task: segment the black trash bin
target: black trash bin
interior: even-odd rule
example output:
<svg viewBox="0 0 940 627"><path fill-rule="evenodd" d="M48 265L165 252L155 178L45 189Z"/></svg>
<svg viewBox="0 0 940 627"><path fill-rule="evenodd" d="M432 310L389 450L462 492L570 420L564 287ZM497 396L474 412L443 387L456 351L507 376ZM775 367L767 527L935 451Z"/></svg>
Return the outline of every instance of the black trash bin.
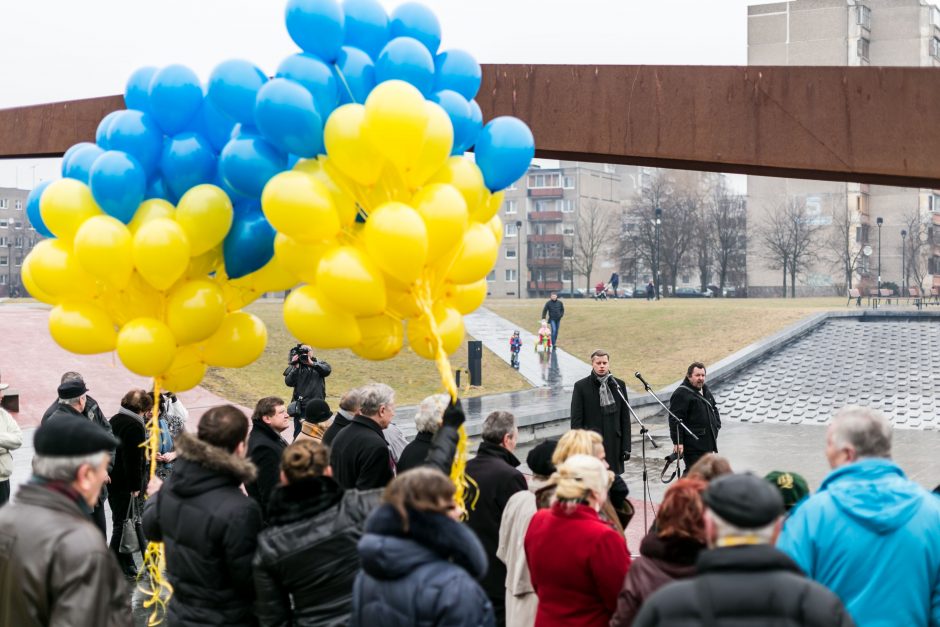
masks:
<svg viewBox="0 0 940 627"><path fill-rule="evenodd" d="M470 385L475 386L482 386L482 360L483 348L482 341L473 340L468 342L468 368L470 379Z"/></svg>

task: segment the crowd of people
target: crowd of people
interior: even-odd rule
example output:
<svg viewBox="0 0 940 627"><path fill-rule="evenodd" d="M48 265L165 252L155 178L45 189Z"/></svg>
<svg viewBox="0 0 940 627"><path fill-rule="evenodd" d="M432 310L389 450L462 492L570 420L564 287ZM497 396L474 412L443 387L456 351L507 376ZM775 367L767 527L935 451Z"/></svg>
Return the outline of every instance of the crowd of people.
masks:
<svg viewBox="0 0 940 627"><path fill-rule="evenodd" d="M719 625L940 625L940 498L911 482L891 459L891 425L883 413L851 406L833 415L824 450L832 470L814 495L797 472L775 472L763 477L737 472L716 452L718 409L704 387L704 366L690 366L687 388L670 404L706 443L688 451L696 461L667 491L638 547L628 547L625 531L635 514L621 475L630 450L624 383L610 376L606 353L592 355L594 372L575 393L582 395L578 423L558 439L546 439L529 450L524 467L518 457L519 429L513 413L495 410L482 421L479 447L466 465L461 508L450 474L465 413L444 394L427 397L415 412L416 437L409 443L395 426L396 391L378 382L345 392L334 414L321 398L261 398L251 416L232 405L213 407L200 416L194 432L185 430L186 410L175 396L137 389L126 392L116 413L107 420L79 373L66 373L34 439L33 477L0 512L0 625L131 625L128 583L134 580L138 561L125 536L138 523L141 543L163 542L167 579L174 589L164 616L168 625L534 626ZM0 471L21 440L0 412ZM159 438L161 472L150 478L147 442ZM111 509L112 533L106 543L105 501ZM299 426L290 405L304 399Z"/></svg>

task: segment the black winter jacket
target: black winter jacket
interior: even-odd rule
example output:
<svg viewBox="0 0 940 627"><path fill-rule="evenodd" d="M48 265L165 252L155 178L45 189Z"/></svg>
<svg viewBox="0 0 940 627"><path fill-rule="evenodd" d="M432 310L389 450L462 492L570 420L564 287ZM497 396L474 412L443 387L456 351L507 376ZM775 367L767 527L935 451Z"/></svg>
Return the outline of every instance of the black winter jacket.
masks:
<svg viewBox="0 0 940 627"><path fill-rule="evenodd" d="M789 557L769 545L752 545L721 548L700 552L696 567L699 576L670 584L660 589L647 599L633 623L634 627L644 627L658 625L674 627L775 625L781 627L847 627L855 624L836 595L821 585L808 579ZM709 608L715 620L708 620Z"/></svg>
<svg viewBox="0 0 940 627"><path fill-rule="evenodd" d="M546 313L549 320L561 320L565 314L563 302L560 299L553 301L550 298L543 307L541 317L546 319Z"/></svg>
<svg viewBox="0 0 940 627"><path fill-rule="evenodd" d="M571 406L571 429L590 429L602 435L605 450L606 460L611 470L617 475L624 474L624 453L630 453L632 445L631 438L631 419L627 408L621 397L629 399L624 380L611 377L607 383L615 403L610 413L604 413L600 403L600 379L592 372L589 376L576 382L572 391Z"/></svg>
<svg viewBox="0 0 940 627"><path fill-rule="evenodd" d="M340 432L352 422L352 421L341 413L337 412L334 417L333 422L327 429L322 438L322 444L332 447L332 443Z"/></svg>
<svg viewBox="0 0 940 627"><path fill-rule="evenodd" d="M273 428L261 420L254 420L248 443L248 457L257 469L257 476L255 480L246 484L246 492L259 504L263 517L267 520L267 507L272 492L279 482L281 456L287 444Z"/></svg>
<svg viewBox="0 0 940 627"><path fill-rule="evenodd" d="M167 623L171 625L194 626L199 625L253 626L257 624L252 610L255 597L251 565L262 524L260 508L255 501L242 493L240 485L255 478L255 468L250 461L201 441L185 432L174 441L179 456L172 474L158 493L147 501L143 516L144 532L149 540L165 543L167 576L175 591L168 605Z"/></svg>
<svg viewBox="0 0 940 627"><path fill-rule="evenodd" d="M313 365L301 364L290 364L284 372L285 385L293 388L291 400L302 398L304 402L314 399L325 399L325 378L331 374L331 366L326 362L317 360ZM301 406L299 416L303 416L303 408Z"/></svg>
<svg viewBox="0 0 940 627"><path fill-rule="evenodd" d="M397 465L397 471L399 474L407 470L425 465L425 461L430 450L434 434L426 431L422 431L417 433L414 439L407 445L399 458Z"/></svg>
<svg viewBox="0 0 940 627"><path fill-rule="evenodd" d="M146 440L146 430L143 417L120 412L110 419L110 425L114 434L121 442L114 456L114 467L110 474L111 478L110 490L115 494L128 494L144 489L145 465L145 450L140 445Z"/></svg>
<svg viewBox="0 0 940 627"><path fill-rule="evenodd" d="M379 425L370 418L357 415L349 425L341 431L331 445L331 463L336 481L345 489L367 490L385 487L394 476L390 450Z"/></svg>
<svg viewBox="0 0 940 627"><path fill-rule="evenodd" d="M382 505L367 521L365 535L359 543L362 570L357 577L354 588L351 627L477 627L495 625L492 607L476 580L486 569L486 557L480 544L472 532L463 525L441 514L417 512L409 509L409 529L404 532L400 515L389 505Z"/></svg>
<svg viewBox="0 0 940 627"><path fill-rule="evenodd" d="M269 527L260 534L253 564L257 598L257 615L262 625L291 625L299 627L346 625L351 611L353 583L360 566L357 544L363 533L368 514L379 505L381 494L379 490L361 492L353 490L345 491L330 477L317 477L286 486L280 486L273 491L269 506Z"/></svg>
<svg viewBox="0 0 940 627"><path fill-rule="evenodd" d="M669 417L671 440L676 445L680 436L686 451L690 453L699 452L703 453L717 452L717 439L721 424L717 403L705 384L700 395L686 378L683 382L673 393L670 399L670 411L683 421L686 425L699 439L691 438L686 431L677 425L673 418Z"/></svg>

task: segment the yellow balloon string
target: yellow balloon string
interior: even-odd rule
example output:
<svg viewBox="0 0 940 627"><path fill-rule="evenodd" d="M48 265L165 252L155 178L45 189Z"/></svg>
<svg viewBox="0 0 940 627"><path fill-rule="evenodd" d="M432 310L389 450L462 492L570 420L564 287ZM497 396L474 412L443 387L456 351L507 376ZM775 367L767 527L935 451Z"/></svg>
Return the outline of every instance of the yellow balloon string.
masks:
<svg viewBox="0 0 940 627"><path fill-rule="evenodd" d="M166 605L173 593L173 589L170 583L164 578L165 564L164 543L149 542L145 551L142 572L146 572L149 580L149 589L143 577L139 578L138 589L147 597L142 604L145 609L153 608L148 620L148 626L153 627L163 622L166 614ZM155 475L161 435L159 424L159 415L161 384L160 378L155 378L153 386L154 408L149 424L149 436L146 442L147 454L149 461L149 476L151 480Z"/></svg>

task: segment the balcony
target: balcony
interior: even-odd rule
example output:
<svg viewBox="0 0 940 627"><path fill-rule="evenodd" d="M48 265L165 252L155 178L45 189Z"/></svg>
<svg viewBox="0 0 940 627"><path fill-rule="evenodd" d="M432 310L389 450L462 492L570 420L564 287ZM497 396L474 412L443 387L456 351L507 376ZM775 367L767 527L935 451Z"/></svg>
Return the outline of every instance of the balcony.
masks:
<svg viewBox="0 0 940 627"><path fill-rule="evenodd" d="M529 244L558 244L560 245L564 243L564 235L560 234L547 234L541 235L535 234L537 235L529 235L527 239Z"/></svg>
<svg viewBox="0 0 940 627"><path fill-rule="evenodd" d="M548 188L530 188L527 190L529 198L562 198L564 194L564 191L562 187L552 187Z"/></svg>
<svg viewBox="0 0 940 627"><path fill-rule="evenodd" d="M531 269L543 269L548 268L559 269L564 267L564 260L560 257L541 257L533 258L531 257L527 259L527 267Z"/></svg>
<svg viewBox="0 0 940 627"><path fill-rule="evenodd" d="M561 222L563 219L563 213L560 211L532 211L527 213L527 217L530 222Z"/></svg>
<svg viewBox="0 0 940 627"><path fill-rule="evenodd" d="M562 281L530 281L527 282L527 289L541 291L560 291L563 287Z"/></svg>

